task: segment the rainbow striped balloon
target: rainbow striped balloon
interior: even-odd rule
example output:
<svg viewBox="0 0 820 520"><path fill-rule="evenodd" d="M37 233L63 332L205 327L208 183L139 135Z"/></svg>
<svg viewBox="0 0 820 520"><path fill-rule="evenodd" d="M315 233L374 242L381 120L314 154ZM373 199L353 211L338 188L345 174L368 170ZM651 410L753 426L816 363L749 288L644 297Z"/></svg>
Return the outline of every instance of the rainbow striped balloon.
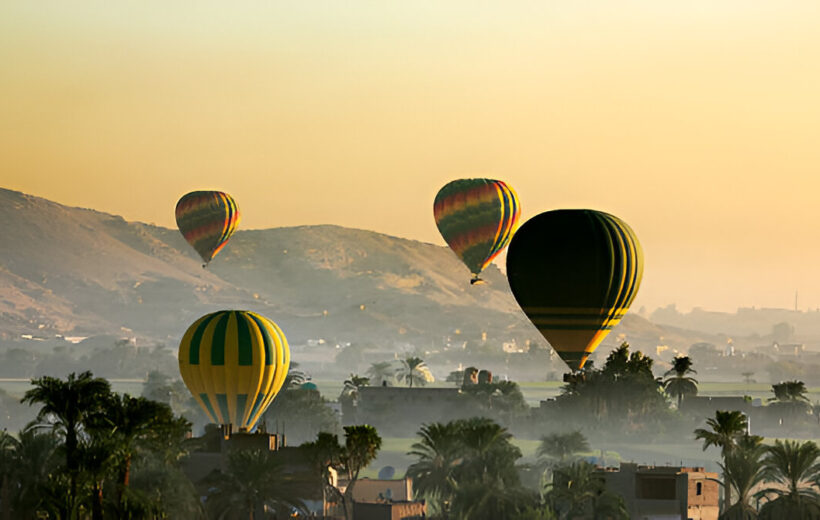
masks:
<svg viewBox="0 0 820 520"><path fill-rule="evenodd" d="M451 248L466 265L474 276L471 283L480 281L478 276L509 243L520 214L520 207L516 194L506 183L496 180L479 178L454 180L439 190L434 203L434 217L440 233Z"/></svg>
<svg viewBox="0 0 820 520"><path fill-rule="evenodd" d="M280 390L285 380L290 364L290 354L287 341L282 331L273 321L253 312L225 310L205 315L191 325L182 338L178 353L180 373L184 382L211 421L243 431L250 431Z"/></svg>
<svg viewBox="0 0 820 520"><path fill-rule="evenodd" d="M237 206L231 195L218 191L194 191L183 196L177 203L175 212L177 225L186 240L199 254L207 265L216 254L223 248L235 230L240 220L240 214Z"/></svg>

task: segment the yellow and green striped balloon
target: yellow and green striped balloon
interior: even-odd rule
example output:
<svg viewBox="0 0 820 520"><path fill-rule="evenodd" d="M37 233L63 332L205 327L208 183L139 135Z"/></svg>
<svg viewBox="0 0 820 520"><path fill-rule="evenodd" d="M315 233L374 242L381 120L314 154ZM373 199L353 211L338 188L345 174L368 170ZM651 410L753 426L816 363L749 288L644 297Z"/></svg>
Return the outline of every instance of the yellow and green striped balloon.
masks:
<svg viewBox="0 0 820 520"><path fill-rule="evenodd" d="M178 352L180 373L184 382L196 400L214 423L229 425L240 431L250 431L283 386L290 364L290 354L287 341L282 331L273 321L253 312L223 310L203 316L191 325L182 338Z"/></svg>
<svg viewBox="0 0 820 520"><path fill-rule="evenodd" d="M513 294L525 313L564 361L574 370L582 368L588 357L626 313L639 290L643 269L643 256L641 247L632 229L618 217L594 210L557 210L539 214L523 224L512 239L507 256L507 275Z"/></svg>
<svg viewBox="0 0 820 520"><path fill-rule="evenodd" d="M193 191L180 198L175 209L176 222L180 231L188 242L197 252L207 265L218 252L223 248L238 225L240 218L240 214L237 206L231 195L218 191Z"/></svg>
<svg viewBox="0 0 820 520"><path fill-rule="evenodd" d="M451 248L470 270L474 277L471 283L479 281L478 276L508 244L520 214L520 207L515 193L505 182L491 179L476 178L451 181L439 190L434 201L434 218L440 233Z"/></svg>

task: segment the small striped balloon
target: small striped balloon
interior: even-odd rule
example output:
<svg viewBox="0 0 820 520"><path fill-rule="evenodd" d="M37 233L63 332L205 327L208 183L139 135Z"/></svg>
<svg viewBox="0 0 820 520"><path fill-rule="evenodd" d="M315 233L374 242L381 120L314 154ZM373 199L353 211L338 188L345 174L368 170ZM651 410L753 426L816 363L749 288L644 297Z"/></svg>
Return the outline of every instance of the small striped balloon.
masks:
<svg viewBox="0 0 820 520"><path fill-rule="evenodd" d="M639 289L643 271L643 253L635 233L624 221L610 214L592 210L557 210L539 214L522 225L512 240L507 257L507 276L514 296L524 312L545 338L572 370L581 369L590 355L627 312Z"/></svg>
<svg viewBox="0 0 820 520"><path fill-rule="evenodd" d="M434 216L438 229L450 247L469 269L474 276L472 283L479 281L478 276L508 244L520 215L520 207L515 193L505 182L489 179L459 179L451 182L442 187L436 196L434 204Z"/></svg>
<svg viewBox="0 0 820 520"><path fill-rule="evenodd" d="M225 245L235 230L240 220L240 214L237 206L231 195L218 191L193 191L180 198L175 209L176 222L180 231L188 242L198 253L207 265L212 259Z"/></svg>
<svg viewBox="0 0 820 520"><path fill-rule="evenodd" d="M180 373L184 382L202 408L213 422L243 431L250 431L280 390L285 380L290 364L290 354L287 341L282 331L273 321L253 312L224 310L205 315L191 325L182 338L178 353Z"/></svg>

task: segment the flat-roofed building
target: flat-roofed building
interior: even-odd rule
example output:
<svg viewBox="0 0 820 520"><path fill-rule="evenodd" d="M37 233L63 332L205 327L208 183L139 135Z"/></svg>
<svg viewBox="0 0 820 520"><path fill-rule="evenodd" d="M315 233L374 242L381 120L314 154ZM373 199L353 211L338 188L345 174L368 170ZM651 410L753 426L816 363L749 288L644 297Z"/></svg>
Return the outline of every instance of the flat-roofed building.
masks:
<svg viewBox="0 0 820 520"><path fill-rule="evenodd" d="M703 467L661 466L644 466L632 463L622 463L619 468L600 468L598 472L606 479L606 489L623 497L632 520L717 520L719 515L719 487L717 474L705 471Z"/></svg>

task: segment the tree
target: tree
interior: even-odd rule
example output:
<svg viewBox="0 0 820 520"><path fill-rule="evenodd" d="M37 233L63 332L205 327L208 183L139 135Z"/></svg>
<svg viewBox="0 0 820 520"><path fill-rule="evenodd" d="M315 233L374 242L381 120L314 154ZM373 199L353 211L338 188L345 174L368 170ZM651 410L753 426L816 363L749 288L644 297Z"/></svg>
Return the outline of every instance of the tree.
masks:
<svg viewBox="0 0 820 520"><path fill-rule="evenodd" d="M38 517L38 511L57 517L60 510L66 510L65 497L68 486L64 486L65 477L57 471L60 464L58 453L59 442L53 431L44 432L35 427L30 427L20 431L15 448L14 459L17 484L17 491L12 498L15 517L28 520Z"/></svg>
<svg viewBox="0 0 820 520"><path fill-rule="evenodd" d="M776 401L786 403L809 403L810 401L806 395L809 392L802 381L787 381L772 385L772 390L775 397L769 398L769 402Z"/></svg>
<svg viewBox="0 0 820 520"><path fill-rule="evenodd" d="M646 429L652 424L655 431L664 425L665 420L669 413L669 406L652 372L653 360L639 351L629 353L629 344L623 343L620 347L612 351L601 369L590 369L569 381L557 398L558 404L567 415L591 415L599 422L606 422L610 427L615 425L624 431Z"/></svg>
<svg viewBox="0 0 820 520"><path fill-rule="evenodd" d="M742 372L741 374L744 378L744 382L747 384L751 384L753 381L751 377L755 374L751 371L745 371L747 372Z"/></svg>
<svg viewBox="0 0 820 520"><path fill-rule="evenodd" d="M73 508L77 497L77 482L80 469L79 450L80 433L87 421L102 412L102 404L111 392L109 382L100 378L94 378L90 371L86 371L77 376L71 372L65 381L52 377L46 376L32 380L33 388L25 392L22 402L31 404L38 403L43 405L37 417L38 422L48 426L64 440L65 461L70 483L68 501Z"/></svg>
<svg viewBox="0 0 820 520"><path fill-rule="evenodd" d="M397 380L407 382L411 389L414 383L418 386L424 386L427 382L431 382L434 380L428 368L422 359L417 357L409 357L401 360L401 366L396 371Z"/></svg>
<svg viewBox="0 0 820 520"><path fill-rule="evenodd" d="M306 452L308 458L322 472L324 484L323 488L325 494L329 494L341 503L346 519L352 520L353 510L353 490L361 470L365 468L374 460L381 447L382 440L375 428L369 425L344 426L345 436L344 446L339 445L338 436L321 431L317 437L316 441L302 444L301 448ZM347 488L343 494L332 481L330 467L336 467L345 472L348 478Z"/></svg>
<svg viewBox="0 0 820 520"><path fill-rule="evenodd" d="M538 505L538 498L535 493L517 486L488 485L478 481L469 481L456 489L454 502L451 517L455 520L521 520L528 511L532 514L533 509Z"/></svg>
<svg viewBox="0 0 820 520"><path fill-rule="evenodd" d="M820 518L820 495L813 487L820 478L820 465L817 460L820 455L820 448L812 441L801 442L789 440L781 441L777 439L773 445L768 447L764 463L767 477L777 483L778 487L767 489L764 493L778 497L763 505L760 514L760 519L791 518Z"/></svg>
<svg viewBox="0 0 820 520"><path fill-rule="evenodd" d="M348 485L344 494L347 514L349 519L352 519L352 508L353 500L353 490L361 470L365 468L374 460L381 447L382 441L375 428L369 425L344 426L345 436L345 444L341 460L348 477Z"/></svg>
<svg viewBox="0 0 820 520"><path fill-rule="evenodd" d="M167 405L141 397L132 397L128 394L120 395L114 394L107 399L104 408L104 414L100 420L93 424L91 430L111 439L116 450L117 459L116 463L118 475L116 507L118 511L124 512L123 496L130 483L132 460L138 447L157 439L170 427L174 427L175 420L171 408ZM187 429L191 424L184 420L182 427Z"/></svg>
<svg viewBox="0 0 820 520"><path fill-rule="evenodd" d="M553 460L560 464L564 464L571 456L581 452L589 451L590 447L584 435L578 430L565 433L555 433L544 436L542 436L540 444L535 454L541 458L548 458Z"/></svg>
<svg viewBox="0 0 820 520"><path fill-rule="evenodd" d="M763 437L745 434L737 438L735 448L726 454L724 463L719 464L724 476L724 486L735 491L738 500L729 506L721 517L724 520L745 520L756 517L758 511L752 504L752 491L765 480L765 475L762 457L768 451L762 443Z"/></svg>
<svg viewBox="0 0 820 520"><path fill-rule="evenodd" d="M284 513L289 516L294 509L305 513L306 507L299 497L304 496L305 484L304 476L286 472L283 464L273 451L265 450L241 450L237 449L228 454L225 472L218 472L207 479L211 488L206 501L206 509L219 518L230 519L246 518L250 520L257 518L263 518L265 506L279 513Z"/></svg>
<svg viewBox="0 0 820 520"><path fill-rule="evenodd" d="M0 434L0 513L2 520L11 520L11 485L15 477L16 463L14 455L18 444L17 440L4 430Z"/></svg>
<svg viewBox="0 0 820 520"><path fill-rule="evenodd" d="M391 362L378 362L372 364L366 372L374 386L383 386L385 382L389 387L394 380L395 374L395 369Z"/></svg>
<svg viewBox="0 0 820 520"><path fill-rule="evenodd" d="M449 510L456 488L456 470L463 461L460 434L460 423L454 421L445 424L437 423L422 426L418 433L420 440L412 445L408 454L418 458L417 462L409 466L406 474L413 479L414 490L434 502L446 515Z"/></svg>
<svg viewBox="0 0 820 520"><path fill-rule="evenodd" d="M629 515L624 503L623 498L606 490L604 476L595 473L595 467L587 462L581 461L566 465L558 466L553 473L553 482L548 487L548 491L545 497L547 502L554 510L560 519L588 518L620 520L629 520Z"/></svg>
<svg viewBox="0 0 820 520"><path fill-rule="evenodd" d="M697 380L686 375L696 373L691 367L692 363L691 359L687 356L678 356L674 359L672 368L663 375L668 376L672 376L664 381L664 388L669 395L677 397L677 406L680 410L681 401L685 396L697 394Z"/></svg>
<svg viewBox="0 0 820 520"><path fill-rule="evenodd" d="M479 490L483 490L487 498L485 504L489 510L495 510L505 504L517 511L532 505L531 501L522 499L522 494L518 490L520 483L515 463L521 456L520 450L511 443L512 436L505 428L486 418L473 418L454 421L445 424L435 423L423 426L419 433L420 441L414 444L409 454L419 458L408 469L408 475L414 478L414 485L419 492L433 502L437 509L446 515L452 512L456 518L478 518L475 506Z"/></svg>
<svg viewBox="0 0 820 520"><path fill-rule="evenodd" d="M714 418L707 419L707 425L711 429L695 429L695 438L703 441L703 448L704 452L710 445L721 448L722 458L724 459L723 466L728 468L727 455L732 453L737 444L737 440L748 430L748 424L746 416L741 411L723 411L717 410ZM726 502L731 504L731 487L726 487Z"/></svg>

